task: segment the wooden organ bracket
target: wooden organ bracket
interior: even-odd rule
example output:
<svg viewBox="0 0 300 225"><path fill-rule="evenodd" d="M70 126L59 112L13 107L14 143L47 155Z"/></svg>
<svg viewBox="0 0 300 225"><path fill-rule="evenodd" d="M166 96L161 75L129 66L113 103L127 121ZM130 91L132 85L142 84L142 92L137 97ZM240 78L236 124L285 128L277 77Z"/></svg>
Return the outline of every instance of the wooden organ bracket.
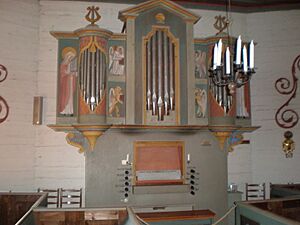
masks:
<svg viewBox="0 0 300 225"><path fill-rule="evenodd" d="M252 132L259 128L259 126L251 126L247 127L235 126L218 126L196 125L182 125L178 126L176 125L172 126L154 125L77 125L59 125L55 124L53 125L48 125L48 127L52 128L54 131L67 133L66 139L69 144L75 147L79 148L79 152L81 153L87 150L93 151L96 145L98 138L102 136L106 131L111 129L116 130L128 131L137 130L148 132L166 131L171 132L181 132L185 131L189 132L206 131L210 131L217 139L219 143L220 150L225 150L230 152L234 149L231 148L241 143L243 139L241 133Z"/></svg>
<svg viewBox="0 0 300 225"><path fill-rule="evenodd" d="M232 152L234 149L233 147L238 145L242 143L244 138L242 134L243 133L252 132L261 127L259 126L251 126L247 127L235 126L210 126L209 130L210 130L217 139L219 143L220 150L224 150L228 152Z"/></svg>
<svg viewBox="0 0 300 225"><path fill-rule="evenodd" d="M214 136L218 139L219 145L220 150L224 150L226 141L230 136L231 134L231 132L225 131L215 131L217 132L213 132Z"/></svg>

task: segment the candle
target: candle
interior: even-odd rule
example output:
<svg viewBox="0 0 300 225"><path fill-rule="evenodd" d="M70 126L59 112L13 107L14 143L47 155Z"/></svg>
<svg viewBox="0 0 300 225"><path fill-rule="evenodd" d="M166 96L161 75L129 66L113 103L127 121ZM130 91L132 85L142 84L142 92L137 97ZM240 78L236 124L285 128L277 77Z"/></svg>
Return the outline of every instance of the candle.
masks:
<svg viewBox="0 0 300 225"><path fill-rule="evenodd" d="M215 43L213 55L213 70L215 70L217 66L217 61L218 47L216 43Z"/></svg>
<svg viewBox="0 0 300 225"><path fill-rule="evenodd" d="M226 74L230 74L230 51L228 46L226 49Z"/></svg>
<svg viewBox="0 0 300 225"><path fill-rule="evenodd" d="M187 160L189 163L190 159L190 154L188 154L187 156Z"/></svg>
<svg viewBox="0 0 300 225"><path fill-rule="evenodd" d="M218 43L218 52L217 56L218 54L217 61L217 66L221 66L221 62L222 50L222 40L220 39Z"/></svg>
<svg viewBox="0 0 300 225"><path fill-rule="evenodd" d="M254 69L254 46L253 39L250 43L250 47L249 48L250 52L249 53L249 67L250 69Z"/></svg>
<svg viewBox="0 0 300 225"><path fill-rule="evenodd" d="M248 67L247 54L247 50L245 44L243 47L243 68L244 72L247 72L248 71Z"/></svg>
<svg viewBox="0 0 300 225"><path fill-rule="evenodd" d="M129 162L129 154L127 154L126 161Z"/></svg>
<svg viewBox="0 0 300 225"><path fill-rule="evenodd" d="M235 60L237 65L240 65L241 63L241 37L240 34L237 40L236 55L236 60Z"/></svg>

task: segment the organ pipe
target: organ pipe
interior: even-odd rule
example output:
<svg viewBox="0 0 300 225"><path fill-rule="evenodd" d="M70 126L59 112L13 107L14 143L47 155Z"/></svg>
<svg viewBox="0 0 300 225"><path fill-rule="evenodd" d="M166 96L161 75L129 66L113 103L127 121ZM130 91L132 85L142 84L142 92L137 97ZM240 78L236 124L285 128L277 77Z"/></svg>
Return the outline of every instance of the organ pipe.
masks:
<svg viewBox="0 0 300 225"><path fill-rule="evenodd" d="M168 115L169 103L169 87L168 89L169 83L169 73L168 56L168 38L166 33L164 31L163 36L163 40L164 54L164 98L165 114Z"/></svg>
<svg viewBox="0 0 300 225"><path fill-rule="evenodd" d="M174 56L173 49L174 45L170 42L169 43L169 60L170 58L169 62L170 74L170 109L173 110L174 110L174 103L175 93L173 83L174 85L173 79L174 81Z"/></svg>
<svg viewBox="0 0 300 225"><path fill-rule="evenodd" d="M152 111L152 115L155 115L156 113L157 96L156 83L157 77L157 73L156 58L157 57L156 52L156 44L157 46L156 39L156 33L155 33L152 38L152 72L152 106L153 104Z"/></svg>
<svg viewBox="0 0 300 225"><path fill-rule="evenodd" d="M162 80L163 75L162 72L163 74L162 65L163 67L162 60L162 32L160 31L158 31L158 111L158 120L162 120L163 118L163 111L162 113L163 107L163 78Z"/></svg>
<svg viewBox="0 0 300 225"><path fill-rule="evenodd" d="M175 61L174 52L175 44L173 43L166 30L161 29L154 32L153 35L146 40L145 48L146 54L145 53L146 58L145 62L146 72L146 110L152 111L152 115L157 115L158 121L164 120L164 116L169 114L169 111L173 111L175 107L175 93L174 86L175 74L174 69Z"/></svg>
<svg viewBox="0 0 300 225"><path fill-rule="evenodd" d="M79 82L79 86L85 102L89 107L91 111L94 111L104 97L105 86L106 74L106 57L104 53L98 48L91 50L91 48L86 48L81 54L80 59Z"/></svg>
<svg viewBox="0 0 300 225"><path fill-rule="evenodd" d="M147 110L150 110L151 108L151 77L152 79L151 72L151 41L148 41L147 44L146 49L147 47L147 66L146 64L147 70Z"/></svg>

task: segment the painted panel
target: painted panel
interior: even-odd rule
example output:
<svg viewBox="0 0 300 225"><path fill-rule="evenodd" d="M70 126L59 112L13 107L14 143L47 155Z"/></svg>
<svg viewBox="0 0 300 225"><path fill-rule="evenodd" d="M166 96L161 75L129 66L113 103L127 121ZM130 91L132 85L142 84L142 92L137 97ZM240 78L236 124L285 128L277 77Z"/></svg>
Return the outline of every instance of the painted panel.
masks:
<svg viewBox="0 0 300 225"><path fill-rule="evenodd" d="M77 82L78 72L77 68L78 52L78 40L74 39L59 39L58 60L58 77L57 100L57 116L62 117L71 117L76 116L77 112L77 105L76 101L77 97Z"/></svg>
<svg viewBox="0 0 300 225"><path fill-rule="evenodd" d="M107 123L118 124L125 124L125 115L126 103L125 99L126 91L126 49L125 40L109 40L109 51L108 74L108 81L107 112Z"/></svg>
<svg viewBox="0 0 300 225"><path fill-rule="evenodd" d="M208 62L211 55L209 52L210 48L209 47L206 43L201 44L197 43L195 43L194 57L195 63L195 115L196 119L207 118L208 112L208 91L207 84L209 63Z"/></svg>
<svg viewBox="0 0 300 225"><path fill-rule="evenodd" d="M125 94L126 92L125 87L125 83L123 82L116 82L110 81L108 84L108 118L106 119L110 118L110 121L114 123L120 123L124 122L125 118Z"/></svg>

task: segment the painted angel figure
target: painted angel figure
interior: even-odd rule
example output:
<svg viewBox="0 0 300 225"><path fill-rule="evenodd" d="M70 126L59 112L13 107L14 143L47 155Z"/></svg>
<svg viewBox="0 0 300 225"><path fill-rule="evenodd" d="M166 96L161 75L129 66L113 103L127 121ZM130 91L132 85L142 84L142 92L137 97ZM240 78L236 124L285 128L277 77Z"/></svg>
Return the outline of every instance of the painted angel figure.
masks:
<svg viewBox="0 0 300 225"><path fill-rule="evenodd" d="M73 101L75 90L77 71L76 50L71 47L67 47L63 49L62 54L62 61L60 65L60 74L59 89L60 97L58 106L58 110L60 114L69 115L73 115L74 112Z"/></svg>
<svg viewBox="0 0 300 225"><path fill-rule="evenodd" d="M121 96L123 96L122 88L119 86L114 87L116 88L110 88L109 95L109 115L113 117L114 114L116 118L117 117L120 117L120 109L119 104L123 104L123 101L121 100Z"/></svg>
<svg viewBox="0 0 300 225"><path fill-rule="evenodd" d="M206 78L206 52L200 50L196 50L195 53L195 77L198 78Z"/></svg>
<svg viewBox="0 0 300 225"><path fill-rule="evenodd" d="M118 75L123 75L124 73L124 66L125 68L124 61L124 48L121 46L112 46L111 48L110 46L109 55L110 60L109 65L109 71L111 74Z"/></svg>
<svg viewBox="0 0 300 225"><path fill-rule="evenodd" d="M195 98L196 116L199 117L205 117L206 113L207 99L207 94L205 89L196 88L195 91Z"/></svg>

